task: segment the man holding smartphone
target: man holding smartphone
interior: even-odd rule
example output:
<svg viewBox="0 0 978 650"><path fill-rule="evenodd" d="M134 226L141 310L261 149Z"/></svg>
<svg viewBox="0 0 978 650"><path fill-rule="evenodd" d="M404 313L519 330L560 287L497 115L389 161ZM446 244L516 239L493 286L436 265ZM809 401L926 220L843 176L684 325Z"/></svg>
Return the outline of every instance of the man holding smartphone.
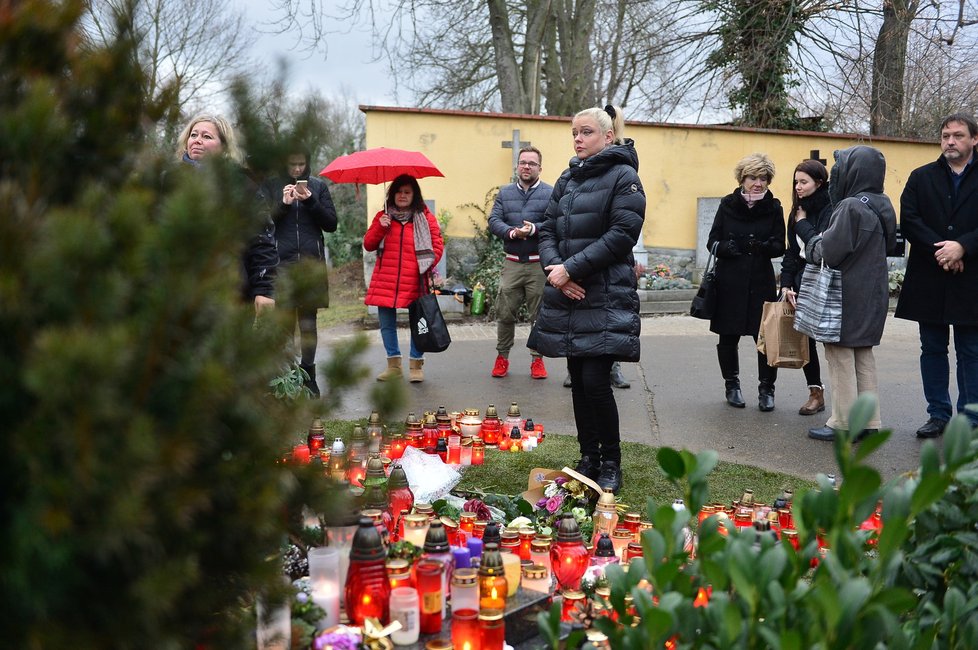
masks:
<svg viewBox="0 0 978 650"><path fill-rule="evenodd" d="M302 291L294 297L280 295L279 302L293 300L283 306L292 311L299 327L301 355L300 367L309 375L304 385L318 398L320 394L316 376L315 356L318 345L317 310L329 305L327 258L323 232L336 232L338 219L326 182L316 176L310 176L309 153L297 146L287 157L284 176L271 181L266 193L269 197L282 196L272 212L280 261L280 276L296 269L301 274L293 285L299 287L313 287L312 291Z"/></svg>
<svg viewBox="0 0 978 650"><path fill-rule="evenodd" d="M516 172L517 182L502 187L496 197L488 221L489 230L502 240L505 252L496 306L497 330L497 356L492 372L493 377L502 378L508 374L509 363L508 356L514 343L515 327L521 305L526 304L531 324L535 322L547 277L539 263L537 225L543 218L553 187L539 180L542 169L542 154L536 147L528 146L520 150ZM542 357L531 349L531 378L546 379L547 373Z"/></svg>

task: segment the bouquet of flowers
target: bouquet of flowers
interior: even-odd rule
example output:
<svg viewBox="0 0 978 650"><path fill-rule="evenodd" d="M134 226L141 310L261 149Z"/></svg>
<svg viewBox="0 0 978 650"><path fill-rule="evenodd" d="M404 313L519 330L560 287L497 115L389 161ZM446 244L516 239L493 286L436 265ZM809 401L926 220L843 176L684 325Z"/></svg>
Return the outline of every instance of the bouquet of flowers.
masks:
<svg viewBox="0 0 978 650"><path fill-rule="evenodd" d="M577 480L563 476L559 476L552 480L544 481L544 495L534 504L534 513L536 517L537 525L544 533L552 534L556 521L567 512L573 514L586 540L590 537L593 526L592 520L593 508L590 503L588 492L590 488Z"/></svg>

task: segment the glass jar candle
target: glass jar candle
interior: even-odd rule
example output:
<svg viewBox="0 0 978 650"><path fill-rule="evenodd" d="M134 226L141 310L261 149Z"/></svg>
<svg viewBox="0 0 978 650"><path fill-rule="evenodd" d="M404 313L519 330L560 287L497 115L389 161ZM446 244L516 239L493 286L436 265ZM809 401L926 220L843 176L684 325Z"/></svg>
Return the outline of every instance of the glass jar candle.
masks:
<svg viewBox="0 0 978 650"><path fill-rule="evenodd" d="M487 408L485 417L481 426L481 437L486 446L497 446L500 442L502 431L502 423L498 416L495 406L491 403Z"/></svg>
<svg viewBox="0 0 978 650"><path fill-rule="evenodd" d="M530 561L531 549L532 543L535 538L536 530L531 526L524 526L519 528L519 550L518 552L521 560Z"/></svg>
<svg viewBox="0 0 978 650"><path fill-rule="evenodd" d="M407 447L407 441L401 434L397 434L392 440L390 444L391 446L390 457L394 460L398 460L402 458L406 447Z"/></svg>
<svg viewBox="0 0 978 650"><path fill-rule="evenodd" d="M443 589L443 576L444 566L442 562L430 559L421 559L416 566L416 570L420 600L420 630L422 634L432 634L440 632L442 627L445 595Z"/></svg>
<svg viewBox="0 0 978 650"><path fill-rule="evenodd" d="M392 590L402 587L416 588L415 582L410 562L406 559L398 558L392 558L387 560L386 567L388 577Z"/></svg>
<svg viewBox="0 0 978 650"><path fill-rule="evenodd" d="M485 529L489 522L486 520L476 520L473 524L473 528L472 532L473 536L478 539L482 539L484 535Z"/></svg>
<svg viewBox="0 0 978 650"><path fill-rule="evenodd" d="M523 589L543 593L550 593L551 582L549 572L545 566L530 564L522 567L521 585Z"/></svg>
<svg viewBox="0 0 978 650"><path fill-rule="evenodd" d="M623 527L619 527L614 530L611 537L611 540L615 551L615 555L621 560L628 543L634 541L634 536L631 530Z"/></svg>
<svg viewBox="0 0 978 650"><path fill-rule="evenodd" d="M500 532L500 551L506 553L513 553L519 556L521 541L519 531L508 528Z"/></svg>
<svg viewBox="0 0 978 650"><path fill-rule="evenodd" d="M507 598L512 598L519 589L522 570L522 562L517 553L501 553L504 568L504 572L507 582Z"/></svg>
<svg viewBox="0 0 978 650"><path fill-rule="evenodd" d="M508 593L508 585L502 555L495 544L487 544L483 551L482 560L478 569L479 583L480 609L505 609L506 598Z"/></svg>
<svg viewBox="0 0 978 650"><path fill-rule="evenodd" d="M644 557L644 550L642 545L640 542L630 541L623 552L623 555L621 561L622 564L626 564L636 558Z"/></svg>
<svg viewBox="0 0 978 650"><path fill-rule="evenodd" d="M479 612L477 608L454 609L451 621L451 637L453 648L457 650L478 650L481 646L479 638Z"/></svg>
<svg viewBox="0 0 978 650"><path fill-rule="evenodd" d="M472 463L472 437L462 437L460 443L460 464L464 466L470 466Z"/></svg>
<svg viewBox="0 0 978 650"><path fill-rule="evenodd" d="M445 530L448 542L450 546L459 546L459 525L457 521L447 516L441 516L440 520Z"/></svg>
<svg viewBox="0 0 978 650"><path fill-rule="evenodd" d="M366 618L373 617L386 624L389 619L390 584L387 578L385 564L386 552L379 534L370 518L361 518L353 541L348 571L345 584L345 599L347 615L354 625L362 625Z"/></svg>
<svg viewBox="0 0 978 650"><path fill-rule="evenodd" d="M562 516L557 526L557 536L551 547L551 565L554 576L563 589L578 589L582 578L589 565L590 555L583 543L579 527L573 515L568 513Z"/></svg>
<svg viewBox="0 0 978 650"><path fill-rule="evenodd" d="M580 610L584 608L586 596L583 591L575 590L567 590L562 593L561 622L570 622L575 620L575 616L580 616Z"/></svg>
<svg viewBox="0 0 978 650"><path fill-rule="evenodd" d="M495 610L481 610L479 616L480 644L481 650L503 650L505 642L505 626L502 609Z"/></svg>
<svg viewBox="0 0 978 650"><path fill-rule="evenodd" d="M547 571L548 579L550 575L550 540L537 538L530 542L530 562L543 566Z"/></svg>
<svg viewBox="0 0 978 650"><path fill-rule="evenodd" d="M481 438L477 437L472 440L471 465L483 465L485 456L485 447L484 442Z"/></svg>
<svg viewBox="0 0 978 650"><path fill-rule="evenodd" d="M634 539L639 539L641 517L638 512L627 512L624 517L621 523L620 522L617 527L627 528L632 534ZM614 529L612 529L613 534Z"/></svg>
<svg viewBox="0 0 978 650"><path fill-rule="evenodd" d="M470 609L478 610L480 606L479 599L478 576L477 570L469 568L456 568L453 574L450 590L450 599L453 612L457 610Z"/></svg>
<svg viewBox="0 0 978 650"><path fill-rule="evenodd" d="M459 516L459 529L470 535L473 533L477 515L473 512L466 512L462 511Z"/></svg>
<svg viewBox="0 0 978 650"><path fill-rule="evenodd" d="M417 643L420 633L420 619L419 596L417 590L412 587L399 587L391 590L390 603L390 623L397 622L401 623L401 629L391 633L390 640L396 645L408 645Z"/></svg>
<svg viewBox="0 0 978 650"><path fill-rule="evenodd" d="M404 540L409 542L418 548L422 548L430 525L430 517L426 514L419 514L415 513L406 516L402 518L404 523Z"/></svg>

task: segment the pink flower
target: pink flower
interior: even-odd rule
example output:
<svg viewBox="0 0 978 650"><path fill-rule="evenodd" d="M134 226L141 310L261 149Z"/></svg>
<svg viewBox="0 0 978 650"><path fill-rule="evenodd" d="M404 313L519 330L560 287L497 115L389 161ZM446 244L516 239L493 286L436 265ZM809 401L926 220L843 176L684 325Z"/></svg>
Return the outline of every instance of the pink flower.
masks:
<svg viewBox="0 0 978 650"><path fill-rule="evenodd" d="M558 494L548 499L545 506L547 511L552 514L559 510L563 504L564 498L563 496Z"/></svg>

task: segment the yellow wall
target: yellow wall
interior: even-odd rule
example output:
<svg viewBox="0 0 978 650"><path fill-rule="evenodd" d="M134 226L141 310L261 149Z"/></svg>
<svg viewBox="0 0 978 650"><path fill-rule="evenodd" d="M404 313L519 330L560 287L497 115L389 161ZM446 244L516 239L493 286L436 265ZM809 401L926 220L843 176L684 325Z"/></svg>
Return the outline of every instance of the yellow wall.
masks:
<svg viewBox="0 0 978 650"><path fill-rule="evenodd" d="M648 198L643 243L649 248L694 249L696 245L696 209L698 197L719 197L730 193L737 185L732 171L740 157L759 150L772 156L777 172L771 189L787 208L790 204L793 167L816 149L831 167L833 150L866 143L883 151L887 161L886 189L896 208L906 180L912 169L938 158L938 144L898 139L874 139L862 136L628 122L625 135L635 140L640 162L640 173ZM569 118L540 117L363 106L361 110L366 114L366 148L385 147L422 151L446 176L420 180L425 199L434 199L438 213L446 209L453 215L447 234L454 237L472 237L472 218L484 226L484 216L463 204L483 205L487 190L509 181L512 174L512 149L503 149L500 142L512 140L512 131L519 128L521 140L530 141L544 153L542 179L553 185L573 154ZM368 186L368 219L382 207L384 186Z"/></svg>

